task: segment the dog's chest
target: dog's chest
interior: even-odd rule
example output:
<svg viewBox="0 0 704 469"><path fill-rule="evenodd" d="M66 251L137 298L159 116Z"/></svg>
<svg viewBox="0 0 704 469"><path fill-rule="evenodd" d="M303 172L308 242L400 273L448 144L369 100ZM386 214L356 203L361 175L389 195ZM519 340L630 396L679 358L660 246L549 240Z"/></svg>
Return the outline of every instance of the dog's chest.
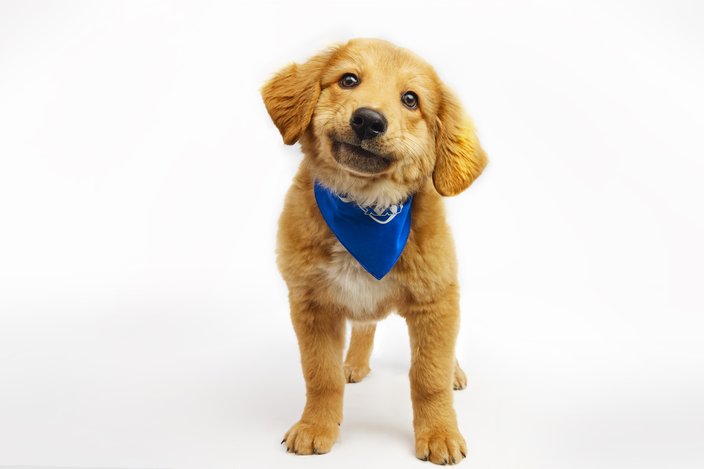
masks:
<svg viewBox="0 0 704 469"><path fill-rule="evenodd" d="M346 250L337 240L331 249L331 258L325 268L329 282L328 289L335 302L349 309L356 319L360 320L371 319L388 311L378 311L390 297L394 289L392 279L388 276L377 280L364 270L361 266Z"/></svg>

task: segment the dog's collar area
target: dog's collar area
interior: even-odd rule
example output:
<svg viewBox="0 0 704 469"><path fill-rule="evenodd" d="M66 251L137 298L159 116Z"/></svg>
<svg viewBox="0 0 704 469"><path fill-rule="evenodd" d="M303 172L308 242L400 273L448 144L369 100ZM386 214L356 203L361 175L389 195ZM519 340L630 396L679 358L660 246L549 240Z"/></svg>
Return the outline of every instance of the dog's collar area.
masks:
<svg viewBox="0 0 704 469"><path fill-rule="evenodd" d="M412 195L404 202L386 207L374 206L363 206L354 201L346 194L337 194L315 180L314 194L319 209L328 226L343 246L360 264L368 272L378 280L382 279L393 267L399 258L405 246L410 232Z"/></svg>
<svg viewBox="0 0 704 469"><path fill-rule="evenodd" d="M366 215L370 217L379 224L387 224L403 211L404 204L403 203L388 205L390 206L373 205L365 206L358 203L347 194L338 194L332 193L335 195L344 203L349 203L356 204L359 209Z"/></svg>

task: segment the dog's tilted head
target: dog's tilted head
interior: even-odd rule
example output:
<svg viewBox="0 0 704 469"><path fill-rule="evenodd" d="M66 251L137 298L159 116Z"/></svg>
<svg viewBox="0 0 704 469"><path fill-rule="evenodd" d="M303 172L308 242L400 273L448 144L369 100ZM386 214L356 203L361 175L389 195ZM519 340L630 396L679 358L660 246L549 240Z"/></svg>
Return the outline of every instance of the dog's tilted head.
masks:
<svg viewBox="0 0 704 469"><path fill-rule="evenodd" d="M420 188L428 178L432 177L435 188L442 195L456 195L465 189L479 176L487 161L470 120L463 112L458 102L430 66L412 53L381 40L356 39L317 55L304 64L293 64L280 71L261 90L268 112L287 144L293 144L300 139L310 168L316 178L339 193L347 193L360 203L368 205L388 205L399 202Z"/></svg>

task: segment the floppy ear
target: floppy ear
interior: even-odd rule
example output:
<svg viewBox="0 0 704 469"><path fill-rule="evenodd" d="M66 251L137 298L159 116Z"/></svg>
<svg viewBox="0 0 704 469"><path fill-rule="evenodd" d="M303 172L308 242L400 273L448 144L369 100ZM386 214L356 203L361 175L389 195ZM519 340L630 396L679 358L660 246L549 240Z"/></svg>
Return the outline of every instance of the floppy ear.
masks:
<svg viewBox="0 0 704 469"><path fill-rule="evenodd" d="M290 145L295 144L305 131L309 124L321 91L321 75L337 48L332 48L312 58L303 64L291 64L280 71L262 87L261 92L265 105L269 114L282 136L285 144Z"/></svg>
<svg viewBox="0 0 704 469"><path fill-rule="evenodd" d="M436 161L433 176L434 187L442 196L454 196L467 189L481 173L488 161L487 156L480 146L474 127L469 117L465 114L456 98L446 87L442 84L442 99L438 114L436 132Z"/></svg>

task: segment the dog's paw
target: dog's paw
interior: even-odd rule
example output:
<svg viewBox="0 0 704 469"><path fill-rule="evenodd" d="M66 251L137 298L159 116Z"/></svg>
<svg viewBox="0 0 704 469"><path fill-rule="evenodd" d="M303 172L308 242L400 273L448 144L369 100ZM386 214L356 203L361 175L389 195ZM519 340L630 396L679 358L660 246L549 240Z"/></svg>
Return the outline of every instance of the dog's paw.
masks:
<svg viewBox="0 0 704 469"><path fill-rule="evenodd" d="M322 454L329 452L336 440L339 434L339 425L334 423L326 425L307 423L299 421L291 427L280 444L285 444L287 451L299 455Z"/></svg>
<svg viewBox="0 0 704 469"><path fill-rule="evenodd" d="M431 431L422 433L416 436L416 457L419 459L441 465L458 463L467 455L467 447L464 439L458 431L453 430L447 431Z"/></svg>
<svg viewBox="0 0 704 469"><path fill-rule="evenodd" d="M367 366L358 366L350 364L344 364L344 370L345 378L347 383L357 383L364 379L368 374L372 370Z"/></svg>
<svg viewBox="0 0 704 469"><path fill-rule="evenodd" d="M453 390L462 390L466 388L468 380L466 375L464 371L460 367L458 363L455 364L453 383Z"/></svg>

